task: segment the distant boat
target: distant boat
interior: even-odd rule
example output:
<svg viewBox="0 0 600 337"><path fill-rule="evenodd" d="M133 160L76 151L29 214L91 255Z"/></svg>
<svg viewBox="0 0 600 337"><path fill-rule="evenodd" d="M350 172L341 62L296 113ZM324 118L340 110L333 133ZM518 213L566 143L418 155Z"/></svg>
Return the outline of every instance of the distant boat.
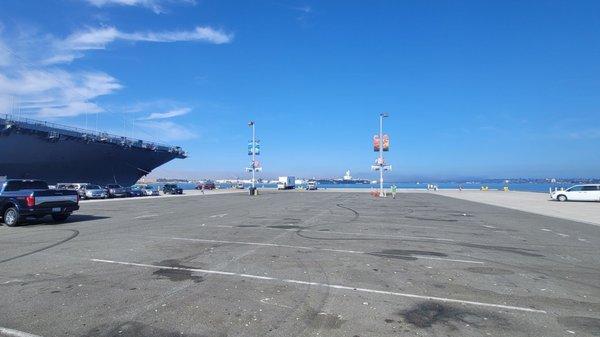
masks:
<svg viewBox="0 0 600 337"><path fill-rule="evenodd" d="M340 179L322 179L316 180L320 184L368 184L372 183L369 180L365 179L354 179L351 175L350 170L346 171L344 176Z"/></svg>

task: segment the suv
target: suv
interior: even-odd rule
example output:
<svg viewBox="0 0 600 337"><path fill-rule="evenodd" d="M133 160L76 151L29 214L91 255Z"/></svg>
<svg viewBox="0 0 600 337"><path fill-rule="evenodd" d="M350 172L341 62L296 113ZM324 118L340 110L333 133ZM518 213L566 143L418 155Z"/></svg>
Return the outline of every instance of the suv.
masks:
<svg viewBox="0 0 600 337"><path fill-rule="evenodd" d="M61 222L66 220L72 212L79 209L79 198L77 192L73 190L50 189L46 182L39 180L30 180L10 179L0 183L0 215L4 224L11 227L17 225L20 220L29 217L41 218L47 215L51 215L54 221Z"/></svg>
<svg viewBox="0 0 600 337"><path fill-rule="evenodd" d="M183 194L183 189L179 187L175 184L165 184L162 189L163 193L166 194Z"/></svg>
<svg viewBox="0 0 600 337"><path fill-rule="evenodd" d="M550 193L550 197L555 200L562 201L600 201L600 184L584 184L582 185L576 185L571 187L566 190L555 190Z"/></svg>
<svg viewBox="0 0 600 337"><path fill-rule="evenodd" d="M115 184L110 184L105 187L108 192L108 196L109 198L120 197L127 197L127 190L123 187L121 185Z"/></svg>
<svg viewBox="0 0 600 337"><path fill-rule="evenodd" d="M196 189L201 190L201 189L208 190L214 190L216 187L214 182L212 182L206 181L208 182L203 182L198 184L196 188Z"/></svg>

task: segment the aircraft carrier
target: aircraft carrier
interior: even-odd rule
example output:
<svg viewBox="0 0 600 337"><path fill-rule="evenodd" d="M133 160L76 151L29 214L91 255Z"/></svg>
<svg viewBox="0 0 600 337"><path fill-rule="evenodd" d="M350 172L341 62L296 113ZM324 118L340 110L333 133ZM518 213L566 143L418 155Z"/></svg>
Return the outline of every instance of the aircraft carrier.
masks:
<svg viewBox="0 0 600 337"><path fill-rule="evenodd" d="M0 177L41 179L53 184L64 182L76 182L93 183L103 185L116 183L125 186L130 186L159 166L176 158L186 158L187 154L179 147L161 144L66 126L9 115L0 115Z"/></svg>

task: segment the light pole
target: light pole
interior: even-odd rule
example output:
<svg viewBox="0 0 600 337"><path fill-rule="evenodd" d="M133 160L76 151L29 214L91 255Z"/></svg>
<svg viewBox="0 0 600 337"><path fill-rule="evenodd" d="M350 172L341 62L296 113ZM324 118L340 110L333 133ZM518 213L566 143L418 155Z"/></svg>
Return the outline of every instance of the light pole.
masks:
<svg viewBox="0 0 600 337"><path fill-rule="evenodd" d="M255 122L251 120L248 124L252 129L252 142L251 147L252 161L251 165L252 179L251 181L253 190L255 187L255 174L256 168L255 161L256 149L255 128Z"/></svg>
<svg viewBox="0 0 600 337"><path fill-rule="evenodd" d="M380 176L379 182L380 186L379 196L384 197L385 195L383 185L384 180L383 179L383 171L392 169L391 165L386 165L383 155L383 152L386 151L385 146L383 130L383 118L390 116L386 113L380 113L380 123L379 134L373 137L378 138L377 142L373 145L375 146L375 150L379 152L378 157L375 164L371 168L374 170L379 170Z"/></svg>
<svg viewBox="0 0 600 337"><path fill-rule="evenodd" d="M380 197L384 197L383 178L384 163L383 152L384 148L383 139L383 118L390 116L386 113L380 113L380 119L379 140L379 154L380 176Z"/></svg>

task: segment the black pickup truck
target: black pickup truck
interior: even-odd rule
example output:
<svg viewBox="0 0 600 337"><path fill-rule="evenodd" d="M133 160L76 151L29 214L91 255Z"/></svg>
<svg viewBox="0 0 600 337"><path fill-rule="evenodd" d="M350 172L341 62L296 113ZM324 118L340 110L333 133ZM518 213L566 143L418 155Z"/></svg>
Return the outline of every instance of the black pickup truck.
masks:
<svg viewBox="0 0 600 337"><path fill-rule="evenodd" d="M42 218L47 215L51 215L55 222L60 222L65 221L72 212L79 209L79 197L76 191L66 190L50 189L46 182L39 180L32 180L10 179L11 180L0 181L0 216L4 224L8 226L15 226L22 220L28 217Z"/></svg>

